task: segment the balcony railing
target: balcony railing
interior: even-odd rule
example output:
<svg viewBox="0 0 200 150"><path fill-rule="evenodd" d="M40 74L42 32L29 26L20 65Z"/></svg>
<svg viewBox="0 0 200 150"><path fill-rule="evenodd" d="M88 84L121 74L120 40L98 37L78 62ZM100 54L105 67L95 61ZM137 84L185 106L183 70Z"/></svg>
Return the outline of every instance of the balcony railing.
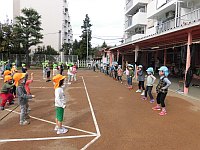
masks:
<svg viewBox="0 0 200 150"><path fill-rule="evenodd" d="M171 29L177 28L181 26L186 26L186 25L194 23L200 21L200 8L198 9L197 9L182 16L176 18L176 20L174 19L168 21L161 24L156 27L156 31L157 33L161 33Z"/></svg>

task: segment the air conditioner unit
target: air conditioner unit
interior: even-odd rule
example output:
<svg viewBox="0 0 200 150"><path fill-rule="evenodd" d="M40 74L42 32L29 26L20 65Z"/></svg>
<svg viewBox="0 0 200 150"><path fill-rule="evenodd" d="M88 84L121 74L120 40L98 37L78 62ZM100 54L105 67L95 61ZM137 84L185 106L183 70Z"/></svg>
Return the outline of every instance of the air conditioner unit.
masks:
<svg viewBox="0 0 200 150"><path fill-rule="evenodd" d="M174 18L175 16L175 11L170 11L166 13L166 17L167 19L170 18Z"/></svg>

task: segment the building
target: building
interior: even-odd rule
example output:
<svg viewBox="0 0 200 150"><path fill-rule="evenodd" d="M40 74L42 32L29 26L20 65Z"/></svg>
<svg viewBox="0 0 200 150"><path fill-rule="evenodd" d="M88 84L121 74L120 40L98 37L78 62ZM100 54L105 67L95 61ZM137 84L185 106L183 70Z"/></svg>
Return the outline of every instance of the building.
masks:
<svg viewBox="0 0 200 150"><path fill-rule="evenodd" d="M13 0L13 16L14 18L17 16L21 15L21 10L24 8L32 8L36 10L41 16L41 20L42 24L41 27L43 28L42 33L44 35L43 42L40 46L44 45L45 46L51 45L55 50L59 50L61 45L64 43L72 43L73 41L72 27L70 22L70 18L68 8L67 0L59 0L55 1L43 0ZM15 23L15 19L14 20Z"/></svg>
<svg viewBox="0 0 200 150"><path fill-rule="evenodd" d="M172 76L177 76L182 77L186 79L186 74L189 68L195 68L194 77L200 79L200 20L200 0L147 0L126 0L125 15L125 43L123 44L109 49L110 57L114 61L118 61L118 63L125 67L125 63L142 64L146 68L151 66L155 68L159 61L159 66L164 65L169 67ZM184 93L187 94L189 89L185 86Z"/></svg>

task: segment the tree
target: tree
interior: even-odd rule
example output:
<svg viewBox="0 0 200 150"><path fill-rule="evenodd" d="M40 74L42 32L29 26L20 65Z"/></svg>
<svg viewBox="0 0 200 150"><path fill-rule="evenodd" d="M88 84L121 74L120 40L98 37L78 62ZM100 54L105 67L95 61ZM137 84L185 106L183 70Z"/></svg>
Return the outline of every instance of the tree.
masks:
<svg viewBox="0 0 200 150"><path fill-rule="evenodd" d="M104 42L106 41L104 41L101 47L102 48L107 48L108 47L106 43Z"/></svg>
<svg viewBox="0 0 200 150"><path fill-rule="evenodd" d="M72 48L72 44L70 43L64 43L62 46L61 52L62 51L63 51L65 55L69 55L69 51L70 52Z"/></svg>
<svg viewBox="0 0 200 150"><path fill-rule="evenodd" d="M14 42L13 33L13 29L12 24L6 23L5 24L1 24L0 29L0 51L3 52L7 52L8 56L9 59L9 56L11 49L13 46L13 40Z"/></svg>
<svg viewBox="0 0 200 150"><path fill-rule="evenodd" d="M90 24L90 19L87 13L84 21L83 19L83 26L81 26L81 29L83 29L82 34L80 37L82 38L82 39L80 43L80 56L79 54L80 59L86 59L87 57L87 43L88 45L88 55L92 54L91 53L91 39L92 39L91 35L92 33L91 28L92 24Z"/></svg>
<svg viewBox="0 0 200 150"><path fill-rule="evenodd" d="M38 46L39 47L35 50L35 54L39 54L52 55L59 55L59 53L54 49L50 46L48 45L45 49L45 46L42 47Z"/></svg>
<svg viewBox="0 0 200 150"><path fill-rule="evenodd" d="M31 8L27 9L28 8L24 8L23 10L22 8L22 16L17 16L16 19L16 23L14 26L14 34L18 36L18 42L21 43L26 53L26 63L28 67L29 65L29 56L30 50L28 49L32 46L34 46L40 43L42 43L41 40L43 37L43 35L39 32L43 29L39 26L41 26L41 20L40 22L41 17L36 10L35 10Z"/></svg>

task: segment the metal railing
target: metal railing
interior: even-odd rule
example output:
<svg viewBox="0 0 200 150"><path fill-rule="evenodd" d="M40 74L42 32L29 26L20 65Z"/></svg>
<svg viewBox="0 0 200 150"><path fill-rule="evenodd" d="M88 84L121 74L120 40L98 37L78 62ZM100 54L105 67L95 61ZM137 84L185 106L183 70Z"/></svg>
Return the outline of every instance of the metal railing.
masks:
<svg viewBox="0 0 200 150"><path fill-rule="evenodd" d="M157 33L161 33L171 29L177 28L181 26L185 26L189 24L192 24L196 22L200 21L200 8L198 9L197 9L186 14L176 18L176 22L175 19L172 19L161 24L157 26L156 27L156 31Z"/></svg>

